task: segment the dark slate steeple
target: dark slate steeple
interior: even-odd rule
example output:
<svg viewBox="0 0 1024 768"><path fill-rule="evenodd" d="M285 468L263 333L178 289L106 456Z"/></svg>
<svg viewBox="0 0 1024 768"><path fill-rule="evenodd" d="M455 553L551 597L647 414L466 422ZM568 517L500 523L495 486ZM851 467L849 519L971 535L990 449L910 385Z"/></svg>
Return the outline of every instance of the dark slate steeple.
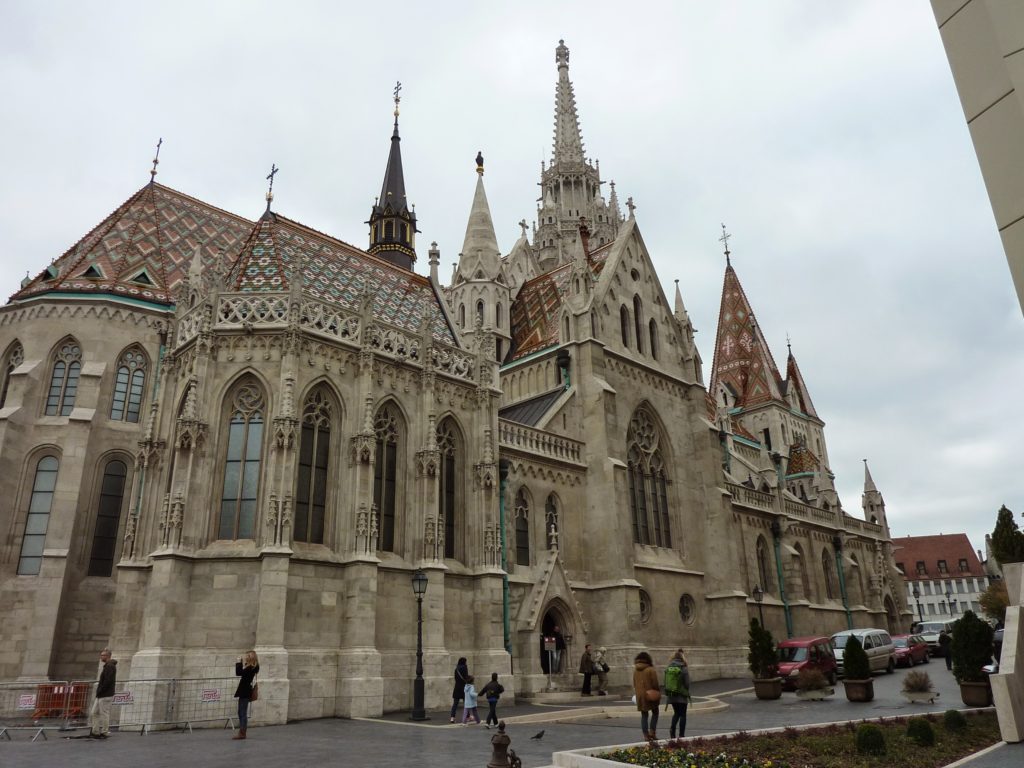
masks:
<svg viewBox="0 0 1024 768"><path fill-rule="evenodd" d="M380 196L373 206L368 223L370 227L370 244L367 251L411 272L416 258L415 247L416 217L414 208L410 209L406 196L401 156L398 121L401 84L397 82L394 93L395 108L394 113L395 119L390 152Z"/></svg>

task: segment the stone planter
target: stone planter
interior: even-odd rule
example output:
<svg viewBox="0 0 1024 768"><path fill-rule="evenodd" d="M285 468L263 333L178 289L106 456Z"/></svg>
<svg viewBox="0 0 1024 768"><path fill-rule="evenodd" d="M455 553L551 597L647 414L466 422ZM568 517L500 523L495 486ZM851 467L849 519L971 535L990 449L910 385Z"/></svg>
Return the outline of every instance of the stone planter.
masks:
<svg viewBox="0 0 1024 768"><path fill-rule="evenodd" d="M782 692L782 679L780 677L765 679L754 679L753 682L756 698L763 700L773 700L781 698Z"/></svg>
<svg viewBox="0 0 1024 768"><path fill-rule="evenodd" d="M872 701L874 697L873 684L873 679L857 680L844 679L843 681L847 699L852 702L867 702Z"/></svg>
<svg viewBox="0 0 1024 768"><path fill-rule="evenodd" d="M797 690L796 694L797 698L803 700L820 701L833 696L835 692L833 687L819 689Z"/></svg>
<svg viewBox="0 0 1024 768"><path fill-rule="evenodd" d="M908 702L913 703L934 703L936 698L940 696L939 692L933 691L901 691L901 693Z"/></svg>
<svg viewBox="0 0 1024 768"><path fill-rule="evenodd" d="M976 682L967 682L965 681L960 683L961 698L964 705L971 707L984 707L991 706L993 702L991 688L988 681Z"/></svg>

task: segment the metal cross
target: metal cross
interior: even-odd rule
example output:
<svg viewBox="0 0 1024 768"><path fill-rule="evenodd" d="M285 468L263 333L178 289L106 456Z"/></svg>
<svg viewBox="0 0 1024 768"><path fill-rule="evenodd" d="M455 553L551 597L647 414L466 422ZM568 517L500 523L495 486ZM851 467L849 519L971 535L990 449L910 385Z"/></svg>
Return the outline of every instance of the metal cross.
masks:
<svg viewBox="0 0 1024 768"><path fill-rule="evenodd" d="M159 162L159 156L160 148L162 144L162 136L158 141L155 156L152 162L153 164L151 171L151 181L155 181L155 176L157 173L157 166Z"/></svg>
<svg viewBox="0 0 1024 768"><path fill-rule="evenodd" d="M730 253L728 245L728 241L731 236L726 230L726 225L721 223L722 231L722 235L719 239L719 241L724 243L725 253L727 260L727 265L730 265Z"/></svg>
<svg viewBox="0 0 1024 768"><path fill-rule="evenodd" d="M268 192L266 193L266 197L269 210L269 205L273 198L272 189L274 180L274 176L280 171L273 162L271 171L266 178L269 182Z"/></svg>

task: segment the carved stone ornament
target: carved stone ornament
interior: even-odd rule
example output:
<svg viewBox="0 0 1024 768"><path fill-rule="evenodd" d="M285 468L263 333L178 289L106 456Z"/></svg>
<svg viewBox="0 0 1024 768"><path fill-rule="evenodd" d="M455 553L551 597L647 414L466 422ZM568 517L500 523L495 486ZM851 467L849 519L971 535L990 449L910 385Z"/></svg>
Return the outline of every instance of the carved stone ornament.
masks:
<svg viewBox="0 0 1024 768"><path fill-rule="evenodd" d="M368 435L364 434L359 434L351 439L352 453L352 459L354 463L361 464L369 464L373 458L376 446L376 436L372 434Z"/></svg>
<svg viewBox="0 0 1024 768"><path fill-rule="evenodd" d="M441 457L440 450L424 450L418 451L416 455L417 469L418 476L423 477L433 477L437 475Z"/></svg>
<svg viewBox="0 0 1024 768"><path fill-rule="evenodd" d="M478 488L489 490L495 486L497 474L497 468L495 464L491 463L481 463L474 466Z"/></svg>
<svg viewBox="0 0 1024 768"><path fill-rule="evenodd" d="M208 431L208 423L196 420L188 420L179 418L177 422L177 430L176 447L182 450L193 450L200 451L205 443Z"/></svg>
<svg viewBox="0 0 1024 768"><path fill-rule="evenodd" d="M291 417L279 417L274 419L274 432L275 446L279 449L292 449L298 428L298 420Z"/></svg>

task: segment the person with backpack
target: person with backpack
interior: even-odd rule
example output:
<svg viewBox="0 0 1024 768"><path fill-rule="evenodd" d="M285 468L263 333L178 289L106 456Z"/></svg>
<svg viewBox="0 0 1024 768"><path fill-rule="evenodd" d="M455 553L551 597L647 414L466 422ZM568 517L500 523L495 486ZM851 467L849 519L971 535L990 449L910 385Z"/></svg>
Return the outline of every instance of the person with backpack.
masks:
<svg viewBox="0 0 1024 768"><path fill-rule="evenodd" d="M673 711L673 715L670 726L670 739L681 738L685 736L687 706L691 698L689 689L691 683L686 660L682 649L678 649L674 654L664 673L664 688L667 698L667 704L671 704Z"/></svg>
<svg viewBox="0 0 1024 768"><path fill-rule="evenodd" d="M498 681L498 674L494 671L491 676L491 680L480 690L479 695L485 698L489 705L489 709L486 721L485 728L489 728L492 722L496 727L499 722L496 713L496 707L501 695L504 691L503 687Z"/></svg>

